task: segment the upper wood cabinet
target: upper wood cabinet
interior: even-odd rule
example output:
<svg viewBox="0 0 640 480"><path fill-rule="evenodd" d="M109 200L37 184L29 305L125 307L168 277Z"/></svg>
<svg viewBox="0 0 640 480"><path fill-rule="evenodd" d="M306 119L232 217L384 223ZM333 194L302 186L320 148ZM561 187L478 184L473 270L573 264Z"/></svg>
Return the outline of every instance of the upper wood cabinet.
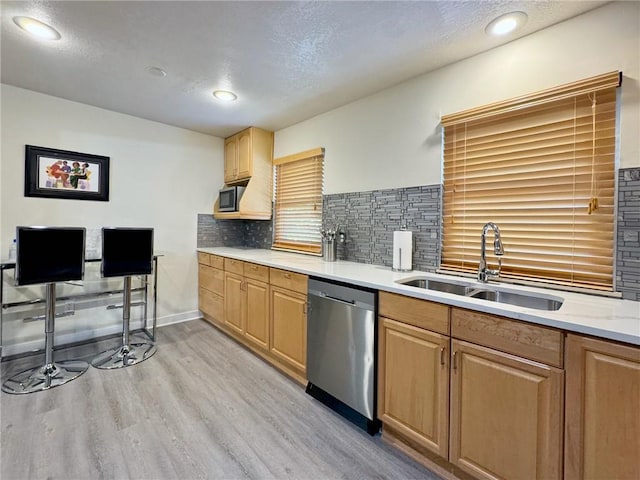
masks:
<svg viewBox="0 0 640 480"><path fill-rule="evenodd" d="M239 204L239 212L219 212L217 199L214 208L214 217L222 219L270 219L272 214L273 170L273 132L263 130L255 127L251 127L225 139L224 174L225 184L230 185L240 184L246 186Z"/></svg>
<svg viewBox="0 0 640 480"><path fill-rule="evenodd" d="M259 141L259 137L264 135L261 130L251 127L225 139L225 157L224 178L225 184L232 184L246 180L252 177L253 169L253 139L256 138L256 156L259 155L258 149L268 147L270 142ZM264 154L271 156L271 152L261 152Z"/></svg>
<svg viewBox="0 0 640 480"><path fill-rule="evenodd" d="M566 398L567 404L565 428L565 479L570 480L598 480L602 479L635 480L640 479L640 348L569 334L567 338L566 376Z"/></svg>

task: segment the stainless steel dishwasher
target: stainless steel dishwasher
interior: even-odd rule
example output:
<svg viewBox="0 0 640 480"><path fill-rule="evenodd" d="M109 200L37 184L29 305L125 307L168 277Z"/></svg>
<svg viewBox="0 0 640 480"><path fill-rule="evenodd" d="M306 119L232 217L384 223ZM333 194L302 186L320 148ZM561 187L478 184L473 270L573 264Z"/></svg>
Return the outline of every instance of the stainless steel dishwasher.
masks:
<svg viewBox="0 0 640 480"><path fill-rule="evenodd" d="M307 365L307 375L308 379L307 392L370 433L375 434L379 429L380 423L376 418L375 392L376 378L376 292L314 279L308 279Z"/></svg>

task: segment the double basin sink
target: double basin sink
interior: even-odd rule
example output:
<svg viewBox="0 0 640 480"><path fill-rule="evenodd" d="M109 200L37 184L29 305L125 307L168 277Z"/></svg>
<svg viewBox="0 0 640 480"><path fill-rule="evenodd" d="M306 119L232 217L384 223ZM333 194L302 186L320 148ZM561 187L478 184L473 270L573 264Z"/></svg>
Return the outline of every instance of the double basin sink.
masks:
<svg viewBox="0 0 640 480"><path fill-rule="evenodd" d="M539 294L531 294L517 293L492 287L488 288L474 284L457 283L431 279L427 278L410 278L412 279L400 280L395 282L408 286L452 294L464 296L471 298L512 305L527 308L550 311L556 311L563 305L563 299L556 297Z"/></svg>

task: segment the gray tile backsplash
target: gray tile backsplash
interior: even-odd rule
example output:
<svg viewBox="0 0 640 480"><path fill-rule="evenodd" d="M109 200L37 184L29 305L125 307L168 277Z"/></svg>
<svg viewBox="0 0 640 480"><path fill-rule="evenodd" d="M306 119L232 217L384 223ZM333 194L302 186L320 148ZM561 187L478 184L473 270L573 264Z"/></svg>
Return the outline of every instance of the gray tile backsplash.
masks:
<svg viewBox="0 0 640 480"><path fill-rule="evenodd" d="M264 248L271 248L272 242L272 235L273 229L271 220L263 221L255 220L215 220L212 214L198 214L197 243L197 248L220 247L220 246L233 247Z"/></svg>
<svg viewBox="0 0 640 480"><path fill-rule="evenodd" d="M618 186L617 237L616 280L616 290L622 293L624 299L640 301L640 168L619 169Z"/></svg>
<svg viewBox="0 0 640 480"><path fill-rule="evenodd" d="M346 243L338 246L338 258L346 260L388 266L392 266L392 257L393 231L399 230L403 224L413 233L414 244L413 257L413 269L425 271L435 271L439 257L440 209L440 185L433 185L350 193L325 195L323 205L323 221L326 226L340 225L346 233Z"/></svg>
<svg viewBox="0 0 640 480"><path fill-rule="evenodd" d="M413 232L414 243L413 258L413 269L424 271L436 271L440 253L441 185L432 185L401 188L325 195L323 203L323 222L326 228L339 224L346 233L346 244L338 244L338 259L387 266L392 266L392 253L393 231L404 225ZM626 299L640 301L640 168L619 169L616 274L616 289ZM255 221L215 220L211 214L198 214L198 247L231 246L257 248L270 248L272 244L273 221Z"/></svg>

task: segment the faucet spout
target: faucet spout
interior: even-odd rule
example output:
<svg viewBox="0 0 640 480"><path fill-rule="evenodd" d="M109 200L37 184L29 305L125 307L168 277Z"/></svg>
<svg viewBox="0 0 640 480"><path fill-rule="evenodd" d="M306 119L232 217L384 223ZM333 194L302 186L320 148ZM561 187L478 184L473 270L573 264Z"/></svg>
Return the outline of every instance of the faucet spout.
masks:
<svg viewBox="0 0 640 480"><path fill-rule="evenodd" d="M504 248L501 239L499 227L494 222L489 222L484 225L481 235L480 257L477 276L478 281L485 283L488 281L489 276L499 276L501 268L501 256L504 255ZM498 269L492 270L488 268L486 260L486 237L489 230L492 230L494 235L494 254L499 257L498 260Z"/></svg>

